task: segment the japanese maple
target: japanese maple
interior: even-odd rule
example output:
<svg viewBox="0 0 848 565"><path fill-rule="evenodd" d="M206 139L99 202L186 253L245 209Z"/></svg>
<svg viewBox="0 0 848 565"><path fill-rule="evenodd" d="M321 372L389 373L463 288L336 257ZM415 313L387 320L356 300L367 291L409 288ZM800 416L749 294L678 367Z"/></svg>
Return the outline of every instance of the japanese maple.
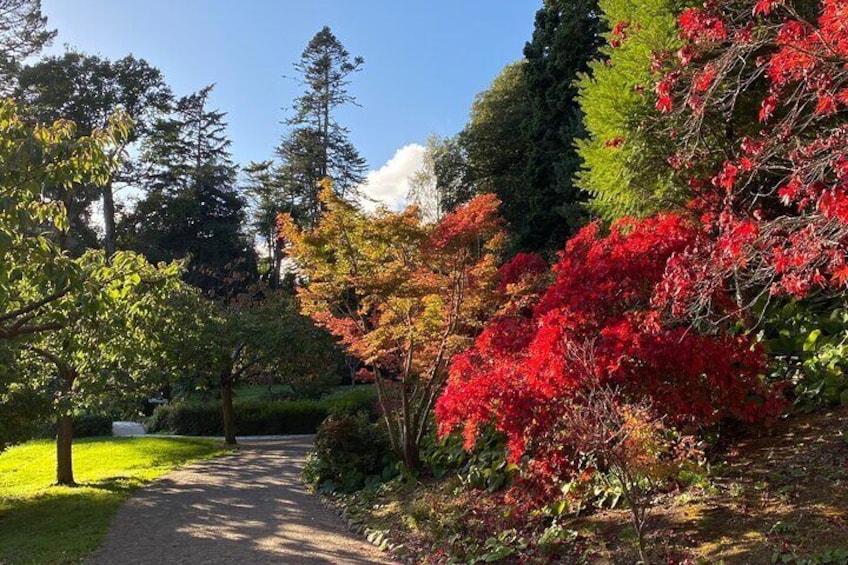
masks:
<svg viewBox="0 0 848 565"><path fill-rule="evenodd" d="M691 209L700 215L707 238L673 260L656 302L674 315L717 320L718 302L731 296L743 318L750 315L751 307L769 295L805 296L813 291L842 289L848 279L845 253L848 242L848 121L848 3L844 0L801 1L783 0L712 1L685 11L678 21L685 44L672 64L657 85L657 108L669 114L666 129L678 149L671 159L692 189Z"/></svg>
<svg viewBox="0 0 848 565"><path fill-rule="evenodd" d="M304 283L298 290L303 311L341 340L347 351L367 365L377 387L393 449L410 471L420 468L419 446L428 428L433 404L447 377L447 366L453 354L467 346L495 304L497 277L497 255L505 239L496 198L490 195L478 196L434 225L424 222L415 206L397 214L383 209L370 216L336 196L327 183L320 198L325 211L314 229L301 231L287 215L279 218L289 254L297 264Z"/></svg>
<svg viewBox="0 0 848 565"><path fill-rule="evenodd" d="M507 437L510 461L523 464L525 474L541 488L552 488L576 470L577 457L565 438L554 437L568 402L588 387L615 386L627 397L648 402L674 425L698 425L714 423L728 416L754 422L780 409L762 385L759 376L765 368L764 355L749 338L718 332L703 335L686 324L669 325L651 304L657 285L661 282L669 260L700 243L705 236L692 222L679 215L663 215L639 221L627 219L615 223L607 235L596 222L583 229L570 241L553 270L555 281L535 294L523 293L524 307L506 307L488 323L471 348L453 358L448 385L435 407L440 434L462 430L468 448L472 447L482 426L490 422ZM512 280L538 281L538 262L521 257L501 270ZM517 273L519 264L527 267L524 276ZM508 283L505 291L515 290L517 285Z"/></svg>

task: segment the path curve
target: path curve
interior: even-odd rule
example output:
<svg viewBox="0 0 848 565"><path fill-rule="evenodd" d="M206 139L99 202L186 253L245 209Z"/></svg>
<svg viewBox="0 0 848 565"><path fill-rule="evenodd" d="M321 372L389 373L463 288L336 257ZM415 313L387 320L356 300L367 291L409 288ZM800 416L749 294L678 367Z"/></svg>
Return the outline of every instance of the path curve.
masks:
<svg viewBox="0 0 848 565"><path fill-rule="evenodd" d="M304 488L299 475L312 444L312 436L293 436L276 440L244 443L237 453L188 466L167 475L141 490L123 504L113 519L104 543L89 562L95 565L236 564L349 565L388 564L392 562L384 553L348 532L341 520Z"/></svg>

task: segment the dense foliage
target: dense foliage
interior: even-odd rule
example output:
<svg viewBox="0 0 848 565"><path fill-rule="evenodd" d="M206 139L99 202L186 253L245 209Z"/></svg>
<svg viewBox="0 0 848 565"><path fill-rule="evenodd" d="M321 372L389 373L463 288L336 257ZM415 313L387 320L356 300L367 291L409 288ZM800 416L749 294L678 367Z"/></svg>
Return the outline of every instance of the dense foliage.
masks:
<svg viewBox="0 0 848 565"><path fill-rule="evenodd" d="M414 206L399 214L383 210L370 217L335 195L328 183L321 196L326 211L314 229L302 232L288 215L279 220L291 254L308 283L298 290L303 311L340 339L346 350L367 365L362 372L376 381L393 449L411 471L420 468L420 444L428 428L430 410L446 378L450 357L465 345L489 310L495 281L497 253L505 238L497 212L498 200L492 196L479 196L434 225L424 222Z"/></svg>
<svg viewBox="0 0 848 565"><path fill-rule="evenodd" d="M666 215L641 221L623 220L613 225L609 234L603 235L598 224L587 226L570 241L554 269L555 281L537 296L520 292L539 276L538 262L521 255L516 260L526 269L523 273L510 263L501 270L515 281L505 284L506 302L500 313L489 322L471 349L453 358L448 386L436 405L441 434L462 428L469 448L473 445L480 427L491 422L507 436L510 460L522 464L530 477L549 489L576 470L577 453L568 447L568 438L556 432L566 401L583 388L605 385L620 387L629 398L649 400L654 409L679 424L702 425L732 417L751 422L777 413L781 407L760 382L766 359L751 339L724 332L705 334L685 325L667 324L651 303L668 261L699 241L700 233L690 222L678 216ZM518 300L510 300L510 293L517 292Z"/></svg>

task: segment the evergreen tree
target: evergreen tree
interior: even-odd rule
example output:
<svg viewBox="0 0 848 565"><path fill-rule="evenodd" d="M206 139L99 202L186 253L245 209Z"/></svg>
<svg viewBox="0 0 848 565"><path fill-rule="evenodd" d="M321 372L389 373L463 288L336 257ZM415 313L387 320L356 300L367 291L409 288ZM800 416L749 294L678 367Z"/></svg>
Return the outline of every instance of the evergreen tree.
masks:
<svg viewBox="0 0 848 565"><path fill-rule="evenodd" d="M231 159L223 112L208 109L208 99L213 87L208 86L198 92L178 100L172 117L156 122L144 147L144 159L147 164L146 181L146 195L126 222L128 244L144 253L153 261L190 258L186 281L212 294L225 297L242 288L255 277L256 265L255 252L242 230L245 217L245 202L236 189L237 169Z"/></svg>
<svg viewBox="0 0 848 565"><path fill-rule="evenodd" d="M591 73L581 77L579 99L588 136L579 142L579 153L584 162L577 184L591 195L590 210L608 220L627 215L643 216L681 204L686 199L684 187L675 182L673 172L666 163L669 152L667 138L654 127L660 116L655 106L656 100L651 87L657 79L652 69L655 53L673 53L681 46L676 18L684 3L679 0L644 0L640 2L625 0L600 0L604 20L611 31L602 52L609 59L591 62Z"/></svg>
<svg viewBox="0 0 848 565"><path fill-rule="evenodd" d="M339 107L357 102L347 89L350 76L361 69L365 61L360 57L352 57L326 25L311 40L302 54L300 61L294 65L300 83L306 91L294 101L294 114L285 122L290 128L277 150L281 163L278 172L281 182L299 209L293 216L306 225L316 222L320 209L318 197L320 179L331 178L338 194L345 198L354 197L357 185L364 179L366 164L350 141L348 129L338 123L335 114Z"/></svg>
<svg viewBox="0 0 848 565"><path fill-rule="evenodd" d="M603 22L599 19L597 0L545 0L543 7L537 12L532 40L524 48L524 74L530 107L530 119L524 128L530 148L525 172L525 192L515 201L504 201L504 211L512 223L519 247L526 249L558 248L563 241L579 224L581 203L584 198L572 180L581 164L573 143L584 135L581 112L576 100L577 92L575 80L589 69L588 63L596 57L602 41Z"/></svg>
<svg viewBox="0 0 848 565"><path fill-rule="evenodd" d="M46 29L47 19L41 12L41 0L0 0L0 95L5 96L10 94L14 88L17 75L24 60L39 53L56 36L56 31Z"/></svg>

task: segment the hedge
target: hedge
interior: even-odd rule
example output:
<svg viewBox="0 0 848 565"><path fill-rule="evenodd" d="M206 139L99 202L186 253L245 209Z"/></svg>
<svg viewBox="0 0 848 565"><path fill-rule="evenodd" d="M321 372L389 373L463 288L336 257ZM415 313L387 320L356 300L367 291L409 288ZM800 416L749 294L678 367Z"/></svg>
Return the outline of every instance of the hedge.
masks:
<svg viewBox="0 0 848 565"><path fill-rule="evenodd" d="M359 387L347 394L319 400L298 400L278 401L246 400L234 404L236 430L238 435L260 435L313 434L330 413L353 413L364 410L376 419L376 396L372 387ZM183 401L157 407L148 423L148 430L152 433L173 433L181 435L218 436L223 434L222 414L220 402Z"/></svg>

